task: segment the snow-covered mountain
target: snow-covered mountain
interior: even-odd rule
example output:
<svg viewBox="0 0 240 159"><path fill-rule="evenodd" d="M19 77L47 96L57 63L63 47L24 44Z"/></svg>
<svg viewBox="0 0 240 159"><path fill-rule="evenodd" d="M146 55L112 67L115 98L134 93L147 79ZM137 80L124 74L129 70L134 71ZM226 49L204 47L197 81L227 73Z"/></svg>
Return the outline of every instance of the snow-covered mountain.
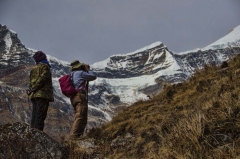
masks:
<svg viewBox="0 0 240 159"><path fill-rule="evenodd" d="M160 91L165 83L178 83L186 80L197 70L201 69L207 64L218 65L232 57L235 54L240 52L240 25L232 30L229 34L210 45L204 48L178 53L171 51L161 42L157 42L143 48L130 53L119 55L114 55L103 61L94 63L91 67L98 77L96 81L90 82L89 95L89 118L88 127L97 126L109 120L120 110L138 100L148 100L149 96L153 96ZM31 113L25 92L28 84L28 74L34 64L32 57L34 50L25 47L18 38L16 32L9 30L5 25L0 25L0 91L0 96L1 102L0 109L0 113L4 114L0 118L14 118L14 120L20 120L29 123ZM58 60L57 58L47 55L49 61L52 66L53 83L54 87L55 101L52 105L52 110L48 115L46 126L51 134L63 131L68 132L72 121L72 109L69 102L69 99L62 95L58 81L59 77L69 72L69 62ZM63 123L59 128L52 120L53 119Z"/></svg>
<svg viewBox="0 0 240 159"><path fill-rule="evenodd" d="M177 83L188 79L196 70L200 70L207 64L218 65L232 57L235 54L240 52L240 26L238 26L227 35L207 47L200 49L178 53L170 51L163 43L159 42L154 43L148 46L133 52L121 55L114 55L103 61L95 63L91 66L94 70L98 77L98 79L92 83L92 88L93 90L90 97L94 98L93 105L104 106L109 105L104 96L114 96L117 102L127 104L132 103L140 99L148 99L147 95L154 95L155 91L161 89L163 82Z"/></svg>

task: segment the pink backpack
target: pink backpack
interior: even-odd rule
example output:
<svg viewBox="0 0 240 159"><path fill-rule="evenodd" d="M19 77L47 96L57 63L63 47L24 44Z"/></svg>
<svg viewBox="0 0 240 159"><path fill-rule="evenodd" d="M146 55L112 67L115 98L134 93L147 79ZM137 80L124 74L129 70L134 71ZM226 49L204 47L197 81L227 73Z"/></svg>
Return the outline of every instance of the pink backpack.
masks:
<svg viewBox="0 0 240 159"><path fill-rule="evenodd" d="M74 72L71 73L63 76L64 77L59 78L59 82L62 93L67 97L70 98L77 94L79 90L80 89L75 89L72 81L71 76L73 76Z"/></svg>

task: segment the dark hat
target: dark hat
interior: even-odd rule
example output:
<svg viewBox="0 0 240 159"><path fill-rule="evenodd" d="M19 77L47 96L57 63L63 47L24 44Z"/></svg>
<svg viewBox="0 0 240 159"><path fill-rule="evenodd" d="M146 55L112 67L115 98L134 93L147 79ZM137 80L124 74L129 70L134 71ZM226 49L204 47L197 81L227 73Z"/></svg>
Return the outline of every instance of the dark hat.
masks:
<svg viewBox="0 0 240 159"><path fill-rule="evenodd" d="M37 51L33 56L33 57L35 61L35 62L39 62L46 59L47 58L45 54L41 51Z"/></svg>
<svg viewBox="0 0 240 159"><path fill-rule="evenodd" d="M79 60L76 60L72 61L70 65L71 65L70 70L79 69L80 69L83 64L84 66L84 63L80 63Z"/></svg>

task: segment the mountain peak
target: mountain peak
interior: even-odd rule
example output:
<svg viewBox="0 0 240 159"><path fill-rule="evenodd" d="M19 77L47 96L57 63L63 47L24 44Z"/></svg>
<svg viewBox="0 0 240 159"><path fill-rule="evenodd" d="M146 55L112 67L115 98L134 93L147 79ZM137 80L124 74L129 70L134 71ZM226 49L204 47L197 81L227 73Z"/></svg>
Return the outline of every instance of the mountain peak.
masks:
<svg viewBox="0 0 240 159"><path fill-rule="evenodd" d="M157 42L156 42L144 47L133 52L128 53L124 54L118 54L110 56L110 57L115 56L123 56L130 55L145 51L159 46L162 45L163 45L163 43L159 41Z"/></svg>
<svg viewBox="0 0 240 159"><path fill-rule="evenodd" d="M97 74L100 71L102 73L97 76L108 78L126 78L135 77L148 74L151 72L151 73L156 72L161 69L160 67L156 68L157 65L162 64L162 66L166 66L163 64L166 59L166 57L171 57L170 53L165 45L161 42L156 42L152 44L142 48L130 53L124 54L119 54L110 56L108 59L95 63L91 66Z"/></svg>
<svg viewBox="0 0 240 159"><path fill-rule="evenodd" d="M156 42L142 48L132 52L124 54L116 54L111 56L107 59L99 62L94 63L92 66L94 68L103 68L107 67L107 63L112 59L115 57L123 57L123 58L125 57L134 56L134 54L137 54L142 53L154 48L159 47L166 47L162 42L158 41L159 42Z"/></svg>
<svg viewBox="0 0 240 159"><path fill-rule="evenodd" d="M8 28L6 25L0 24L0 31L2 32L4 30L12 33L13 34L17 35L18 34L14 31Z"/></svg>
<svg viewBox="0 0 240 159"><path fill-rule="evenodd" d="M180 55L181 53L181 55L190 53L195 52L202 51L213 50L229 48L234 47L240 47L240 25L231 30L228 34L221 38L209 45L203 48L198 48L191 50L178 53L174 53Z"/></svg>
<svg viewBox="0 0 240 159"><path fill-rule="evenodd" d="M213 49L225 48L230 47L240 47L240 25L236 27L230 31L227 35L223 37L211 44L204 48L204 50Z"/></svg>

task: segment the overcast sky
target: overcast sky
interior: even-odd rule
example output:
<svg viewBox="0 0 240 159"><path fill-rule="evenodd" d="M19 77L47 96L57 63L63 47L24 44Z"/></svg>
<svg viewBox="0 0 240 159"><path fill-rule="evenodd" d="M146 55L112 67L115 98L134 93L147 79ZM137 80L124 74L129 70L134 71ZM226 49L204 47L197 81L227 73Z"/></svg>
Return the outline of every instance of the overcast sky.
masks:
<svg viewBox="0 0 240 159"><path fill-rule="evenodd" d="M0 0L0 24L5 24L8 28L17 32L20 39L27 47L42 51L59 59L71 62L73 59L78 59L82 62L90 64L104 60L112 55L129 53L158 41L163 42L171 51L178 52L204 47L214 42L225 35L240 24L240 0Z"/></svg>

